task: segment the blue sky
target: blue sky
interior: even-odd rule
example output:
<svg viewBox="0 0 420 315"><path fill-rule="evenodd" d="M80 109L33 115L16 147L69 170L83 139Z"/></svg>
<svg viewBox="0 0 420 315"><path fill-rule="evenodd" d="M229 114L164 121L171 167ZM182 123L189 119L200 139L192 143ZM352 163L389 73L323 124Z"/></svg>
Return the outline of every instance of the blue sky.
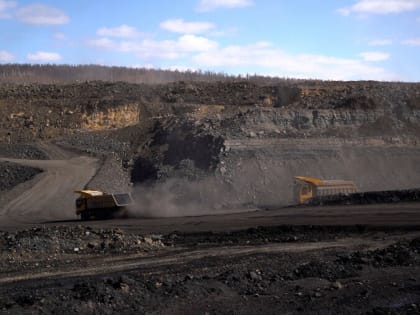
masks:
<svg viewBox="0 0 420 315"><path fill-rule="evenodd" d="M0 0L0 63L63 64L94 64L168 69L214 71L232 74L257 74L283 77L343 80L379 80L420 81L420 0L321 0L179 0L121 1L88 0L57 1L47 0Z"/></svg>

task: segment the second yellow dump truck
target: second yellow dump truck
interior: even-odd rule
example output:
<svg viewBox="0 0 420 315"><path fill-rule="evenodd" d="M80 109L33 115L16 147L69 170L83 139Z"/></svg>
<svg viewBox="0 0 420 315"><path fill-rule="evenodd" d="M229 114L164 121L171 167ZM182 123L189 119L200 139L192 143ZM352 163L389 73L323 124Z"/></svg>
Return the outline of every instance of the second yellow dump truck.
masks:
<svg viewBox="0 0 420 315"><path fill-rule="evenodd" d="M356 186L353 181L343 180L325 180L316 178L299 176L295 176L296 184L294 190L294 198L296 203L300 204L304 204L309 202L311 198L318 197L325 197L337 195L342 194L347 194L359 192Z"/></svg>
<svg viewBox="0 0 420 315"><path fill-rule="evenodd" d="M127 207L133 203L133 199L129 193L106 193L101 191L91 190L80 190L75 192L81 195L76 200L76 214L81 216L82 220L111 218L117 216L127 216Z"/></svg>

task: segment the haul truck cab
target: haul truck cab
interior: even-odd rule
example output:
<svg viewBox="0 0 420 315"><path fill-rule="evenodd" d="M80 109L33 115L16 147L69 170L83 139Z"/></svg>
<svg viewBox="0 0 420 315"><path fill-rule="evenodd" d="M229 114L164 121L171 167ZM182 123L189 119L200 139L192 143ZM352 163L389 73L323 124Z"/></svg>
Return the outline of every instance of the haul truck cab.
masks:
<svg viewBox="0 0 420 315"><path fill-rule="evenodd" d="M295 202L299 204L303 204L308 203L310 199L315 197L332 196L340 194L347 194L359 192L357 188L353 181L341 180L325 180L316 178L299 176L295 176L295 181L294 196Z"/></svg>
<svg viewBox="0 0 420 315"><path fill-rule="evenodd" d="M81 216L82 220L110 218L116 216L123 216L127 215L127 207L133 203L130 193L120 193L116 194L101 192L103 191L89 190L80 190L75 192L81 195L75 201L76 210L76 214Z"/></svg>

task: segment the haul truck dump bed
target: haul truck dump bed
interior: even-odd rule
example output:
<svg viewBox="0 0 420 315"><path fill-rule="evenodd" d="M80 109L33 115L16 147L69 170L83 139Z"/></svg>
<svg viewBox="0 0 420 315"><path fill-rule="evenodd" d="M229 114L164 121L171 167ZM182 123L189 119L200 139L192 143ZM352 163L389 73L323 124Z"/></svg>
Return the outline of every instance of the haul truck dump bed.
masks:
<svg viewBox="0 0 420 315"><path fill-rule="evenodd" d="M297 203L300 204L308 203L311 198L318 197L325 197L337 195L342 194L349 194L358 192L357 188L353 181L343 180L325 180L309 177L295 176L296 182L294 193L294 198Z"/></svg>
<svg viewBox="0 0 420 315"><path fill-rule="evenodd" d="M123 216L127 215L127 207L133 203L130 193L120 193L116 194L103 192L94 190L81 190L75 192L81 194L76 200L76 214L81 216L82 220L110 218L116 216Z"/></svg>

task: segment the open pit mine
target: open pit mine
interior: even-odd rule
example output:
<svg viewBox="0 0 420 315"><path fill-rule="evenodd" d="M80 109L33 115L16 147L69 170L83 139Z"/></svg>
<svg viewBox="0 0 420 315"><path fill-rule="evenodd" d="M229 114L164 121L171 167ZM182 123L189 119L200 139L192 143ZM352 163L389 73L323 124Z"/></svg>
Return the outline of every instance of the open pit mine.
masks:
<svg viewBox="0 0 420 315"><path fill-rule="evenodd" d="M11 314L79 313L86 314L134 313L173 314L313 314L420 314L420 87L419 83L291 81L262 82L233 79L213 82L181 81L162 84L142 84L96 81L48 84L32 83L0 83L0 312ZM124 216L112 215L123 208Z"/></svg>

